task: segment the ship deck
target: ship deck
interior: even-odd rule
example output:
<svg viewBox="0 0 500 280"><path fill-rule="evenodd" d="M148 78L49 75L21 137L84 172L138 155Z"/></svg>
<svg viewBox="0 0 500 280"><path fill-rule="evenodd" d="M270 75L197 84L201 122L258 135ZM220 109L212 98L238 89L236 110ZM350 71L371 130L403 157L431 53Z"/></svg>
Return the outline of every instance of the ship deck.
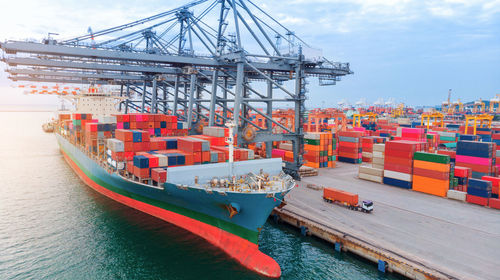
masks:
<svg viewBox="0 0 500 280"><path fill-rule="evenodd" d="M309 233L332 242L337 242L347 250L363 256L374 261L383 260L388 262L388 271L393 270L415 279L435 277L449 279L498 279L500 272L500 211L471 204L362 180L357 178L358 165L339 163L336 169L320 169L319 176L304 178L299 187L292 190L287 198L288 204L282 210L276 209L274 213L278 215L285 221L295 226L308 228ZM358 194L360 200L374 200L374 211L370 214L350 210L344 207L323 202L322 191L306 188L307 184L332 187Z"/></svg>

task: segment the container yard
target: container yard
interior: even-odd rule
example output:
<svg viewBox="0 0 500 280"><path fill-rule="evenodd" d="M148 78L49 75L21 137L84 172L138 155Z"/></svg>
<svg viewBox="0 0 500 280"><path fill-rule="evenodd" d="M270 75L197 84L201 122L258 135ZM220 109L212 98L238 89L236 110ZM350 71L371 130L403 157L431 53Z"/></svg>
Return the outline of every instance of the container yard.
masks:
<svg viewBox="0 0 500 280"><path fill-rule="evenodd" d="M243 269L260 277L281 278L283 265L259 247L260 234L266 222L284 223L298 230L304 237L325 240L333 252L349 252L371 261L381 273L395 273L410 279L499 279L500 260L500 95L488 100L451 101L451 89L447 101L435 106L412 106L392 101L351 105L344 101L319 107L306 107L309 80L314 80L321 86L332 86L353 74L350 63L332 61L251 1L199 0L162 13L113 27L59 40L48 36L40 42L8 40L0 43L0 48L8 77L28 96L51 95L60 97L62 106L53 119L42 126L45 132L54 134L62 157L82 182L95 192L118 203L164 221L190 233L215 247Z"/></svg>

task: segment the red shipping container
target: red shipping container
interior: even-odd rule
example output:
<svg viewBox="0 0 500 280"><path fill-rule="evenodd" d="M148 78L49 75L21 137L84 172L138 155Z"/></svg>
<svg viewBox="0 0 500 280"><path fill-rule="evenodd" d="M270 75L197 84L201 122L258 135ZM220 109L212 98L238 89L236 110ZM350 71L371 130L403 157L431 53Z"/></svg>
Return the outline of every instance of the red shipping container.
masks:
<svg viewBox="0 0 500 280"><path fill-rule="evenodd" d="M412 159L414 154L414 152L410 151L394 150L390 149L386 149L385 151L385 155L386 157L388 156L401 158Z"/></svg>
<svg viewBox="0 0 500 280"><path fill-rule="evenodd" d="M148 131L141 131L142 137L142 142L149 142L150 140L150 136Z"/></svg>
<svg viewBox="0 0 500 280"><path fill-rule="evenodd" d="M437 154L447 155L451 157L449 158L456 158L456 153L455 151L439 150L438 149Z"/></svg>
<svg viewBox="0 0 500 280"><path fill-rule="evenodd" d="M489 207L492 208L496 209L500 209L500 199L492 198L490 198L489 201Z"/></svg>
<svg viewBox="0 0 500 280"><path fill-rule="evenodd" d="M408 174L412 174L412 166L403 165L391 163L386 163L388 162L384 163L384 170L394 171Z"/></svg>
<svg viewBox="0 0 500 280"><path fill-rule="evenodd" d="M201 151L199 152L195 152L191 155L193 155L193 162L196 163L201 163L202 161L202 153Z"/></svg>
<svg viewBox="0 0 500 280"><path fill-rule="evenodd" d="M133 151L136 152L147 151L143 149L144 147L144 146L142 142L134 142L132 143L133 147Z"/></svg>
<svg viewBox="0 0 500 280"><path fill-rule="evenodd" d="M456 162L456 166L468 167L469 168L473 171L477 172L486 173L491 173L493 172L493 168L492 166L473 164L460 162Z"/></svg>
<svg viewBox="0 0 500 280"><path fill-rule="evenodd" d="M470 168L458 166L455 166L454 173L455 176L458 177L470 177L472 173Z"/></svg>
<svg viewBox="0 0 500 280"><path fill-rule="evenodd" d="M151 174L152 180L153 180L159 183L163 183L166 182L167 175L167 171L165 169L161 168L155 168L151 169Z"/></svg>
<svg viewBox="0 0 500 280"><path fill-rule="evenodd" d="M488 198L487 198L476 196L471 195L467 194L466 197L466 201L470 203L476 204L484 206L487 206L488 204Z"/></svg>
<svg viewBox="0 0 500 280"><path fill-rule="evenodd" d="M85 126L86 131L93 132L97 132L98 126L98 124L96 123L86 123Z"/></svg>
<svg viewBox="0 0 500 280"><path fill-rule="evenodd" d="M149 166L150 168L154 168L159 166L159 158L153 155L149 154L148 154L144 156L148 157L149 161Z"/></svg>
<svg viewBox="0 0 500 280"><path fill-rule="evenodd" d="M151 150L151 146L150 142L143 142L139 144L143 145L142 146L142 150L145 151L149 151Z"/></svg>
<svg viewBox="0 0 500 280"><path fill-rule="evenodd" d="M131 160L133 160L133 158L135 154L134 152L129 152L125 151L124 154L124 159L128 161ZM132 163L133 165L133 162Z"/></svg>
<svg viewBox="0 0 500 280"><path fill-rule="evenodd" d="M388 157L386 153L384 160L384 164L387 163L395 164L412 167L413 166L413 162L412 158L405 158L389 156Z"/></svg>
<svg viewBox="0 0 500 280"><path fill-rule="evenodd" d="M436 179L441 180L449 180L449 172L443 172L429 169L417 168L413 168L413 175L416 175L424 177Z"/></svg>
<svg viewBox="0 0 500 280"><path fill-rule="evenodd" d="M500 178L500 177L484 176L483 175L482 180L491 181L492 183L492 193L495 194L499 194Z"/></svg>
<svg viewBox="0 0 500 280"><path fill-rule="evenodd" d="M129 130L121 129L116 129L115 131L115 135L116 139L120 140L124 142L132 142L133 140L133 132Z"/></svg>
<svg viewBox="0 0 500 280"><path fill-rule="evenodd" d="M200 152L202 149L202 142L194 139L186 138L178 138L177 143L179 151L180 150L182 150L188 152Z"/></svg>
<svg viewBox="0 0 500 280"><path fill-rule="evenodd" d="M134 147L133 142L124 142L124 151L127 152L134 152Z"/></svg>
<svg viewBox="0 0 500 280"><path fill-rule="evenodd" d="M201 153L201 162L210 162L210 151L204 151L202 152Z"/></svg>
<svg viewBox="0 0 500 280"><path fill-rule="evenodd" d="M111 158L117 161L123 161L124 159L124 153L122 152L117 152L111 151Z"/></svg>
<svg viewBox="0 0 500 280"><path fill-rule="evenodd" d="M133 161L128 161L126 165L126 168L127 172L132 173L134 173L134 166Z"/></svg>
<svg viewBox="0 0 500 280"><path fill-rule="evenodd" d="M225 162L226 160L226 156L223 152L219 151L217 151L218 161L219 162Z"/></svg>
<svg viewBox="0 0 500 280"><path fill-rule="evenodd" d="M338 136L349 137L357 138L361 138L363 136L363 132L355 131L340 131L339 133L338 131Z"/></svg>
<svg viewBox="0 0 500 280"><path fill-rule="evenodd" d="M150 169L148 168L139 168L136 166L134 166L134 170L133 174L138 177L143 179L148 178L150 177L150 173L149 175Z"/></svg>

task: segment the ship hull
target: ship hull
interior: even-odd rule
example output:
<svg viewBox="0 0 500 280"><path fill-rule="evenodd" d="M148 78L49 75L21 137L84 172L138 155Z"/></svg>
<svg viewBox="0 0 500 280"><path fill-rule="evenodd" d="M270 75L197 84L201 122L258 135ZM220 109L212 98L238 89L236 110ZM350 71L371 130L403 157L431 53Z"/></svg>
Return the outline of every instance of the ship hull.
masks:
<svg viewBox="0 0 500 280"><path fill-rule="evenodd" d="M268 197L264 194L227 193L223 194L203 192L198 189L190 189L180 188L173 184L166 183L163 189L148 187L125 179L114 173L109 173L75 146L57 134L61 151L65 159L72 168L85 183L98 192L118 202L166 221L191 232L205 239L212 244L218 247L245 267L268 277L280 277L281 269L274 259L259 251L258 246L258 235L269 214L287 192L277 193L272 197ZM242 211L230 219L226 204L235 202L242 206Z"/></svg>

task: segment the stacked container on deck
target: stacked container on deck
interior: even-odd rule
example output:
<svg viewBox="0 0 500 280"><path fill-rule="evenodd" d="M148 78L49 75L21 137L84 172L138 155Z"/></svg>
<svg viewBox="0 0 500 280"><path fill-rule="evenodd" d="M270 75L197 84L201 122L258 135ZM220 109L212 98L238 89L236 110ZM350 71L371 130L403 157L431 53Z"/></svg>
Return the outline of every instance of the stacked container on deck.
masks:
<svg viewBox="0 0 500 280"><path fill-rule="evenodd" d="M339 144L338 157L338 161L357 164L362 162L362 151L361 138L363 135L363 133L358 131L340 131L338 134Z"/></svg>
<svg viewBox="0 0 500 280"><path fill-rule="evenodd" d="M70 130L72 134L71 136L73 137L73 141L78 144L83 144L82 141L86 140L82 138L83 134L82 134L84 129L87 122L92 122L92 114L73 113L75 114L72 114L72 123L70 127Z"/></svg>
<svg viewBox="0 0 500 280"><path fill-rule="evenodd" d="M438 196L445 197L447 194L450 184L450 158L445 155L434 154L422 152L414 152L413 171L413 180L412 189L416 191L422 192Z"/></svg>
<svg viewBox="0 0 500 280"><path fill-rule="evenodd" d="M496 143L486 142L460 141L457 143L456 160L456 166L460 166L467 167L471 168L473 178L480 178L483 176L495 176L494 168L495 164L496 148Z"/></svg>
<svg viewBox="0 0 500 280"><path fill-rule="evenodd" d="M117 123L117 129L137 129L146 131L152 136L162 136L185 135L187 134L186 124L178 121L176 116L172 116L160 114L122 114L120 115L116 115Z"/></svg>
<svg viewBox="0 0 500 280"><path fill-rule="evenodd" d="M414 153L422 150L423 144L415 141L399 140L394 141L388 141L385 145L384 177L383 182L386 184L408 189L412 189L412 180L413 158Z"/></svg>

